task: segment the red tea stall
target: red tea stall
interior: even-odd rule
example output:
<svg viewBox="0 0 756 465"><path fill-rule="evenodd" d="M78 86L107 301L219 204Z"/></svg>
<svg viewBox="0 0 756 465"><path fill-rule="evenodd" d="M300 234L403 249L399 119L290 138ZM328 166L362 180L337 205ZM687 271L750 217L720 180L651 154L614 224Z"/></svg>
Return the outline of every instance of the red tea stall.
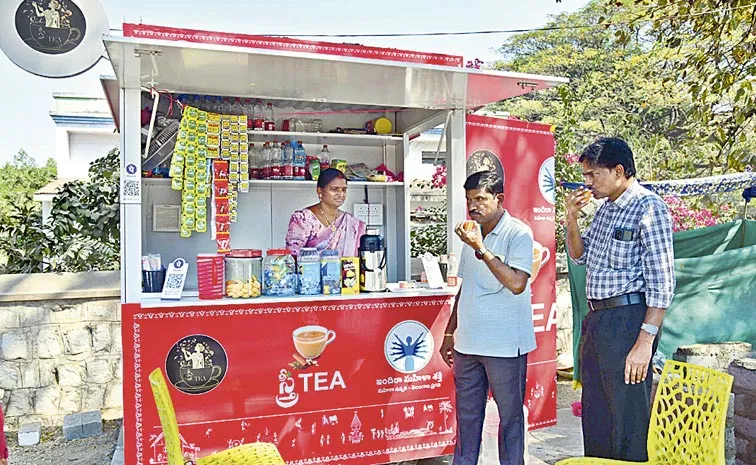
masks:
<svg viewBox="0 0 756 465"><path fill-rule="evenodd" d="M485 150L501 163L506 177L508 209L530 223L540 247L533 259L540 273L533 285L533 305L539 348L531 359L528 406L533 428L555 423L553 295L554 291L553 194L546 179L553 174L553 134L543 126L468 115L469 111L493 102L564 83L566 79L461 68L461 58L415 52L125 24L123 37L107 36L104 41L118 81L103 81L121 131L122 319L124 355L124 444L127 465L167 463L166 442L148 377L157 368L164 375L175 413L182 454L195 458L258 441L274 443L288 464L333 463L372 464L436 456L452 452L455 430L452 374L437 354L456 289L415 289L396 292L330 296L263 297L244 299L199 300L197 290L196 256L218 251L212 231L183 238L162 223L167 206L182 204L182 194L172 189L171 179L145 176L141 113L152 104L156 89L162 96L183 94L261 99L272 103L282 115L317 114L324 130L316 132L270 130L248 132L249 144L284 138L299 139L309 152L326 143L342 158L372 167L382 165L409 180L413 175L404 168L411 138L440 124L445 127L448 192L449 250L459 253L462 243L453 239L452 226L466 217L463 183L469 163ZM238 193L237 221L229 227L232 249L282 248L290 213L314 202L314 181L250 179L247 191ZM389 182L351 181L344 209L351 212L355 204L381 205L375 225L386 242L389 283L410 279L410 239L409 182L395 179ZM161 300L160 295L142 292L142 256L159 252L165 261L182 260L190 265L185 287L178 301ZM394 131L384 135L326 132L334 128L355 128L376 117L390 118ZM298 335L321 330L329 335L327 342L307 342ZM317 364L299 363L301 353L309 353Z"/></svg>

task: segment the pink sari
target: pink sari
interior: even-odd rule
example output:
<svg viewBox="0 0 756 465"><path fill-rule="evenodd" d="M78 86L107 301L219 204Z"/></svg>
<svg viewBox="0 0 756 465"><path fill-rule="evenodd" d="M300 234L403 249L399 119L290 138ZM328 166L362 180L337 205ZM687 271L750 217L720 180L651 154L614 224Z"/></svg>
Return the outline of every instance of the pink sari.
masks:
<svg viewBox="0 0 756 465"><path fill-rule="evenodd" d="M339 251L342 257L358 257L359 238L366 232L366 224L345 211L334 223L335 231L330 227L323 225L310 209L296 210L291 216L286 237L286 246L291 250L293 255L297 256L302 247L313 247L321 251L326 249Z"/></svg>

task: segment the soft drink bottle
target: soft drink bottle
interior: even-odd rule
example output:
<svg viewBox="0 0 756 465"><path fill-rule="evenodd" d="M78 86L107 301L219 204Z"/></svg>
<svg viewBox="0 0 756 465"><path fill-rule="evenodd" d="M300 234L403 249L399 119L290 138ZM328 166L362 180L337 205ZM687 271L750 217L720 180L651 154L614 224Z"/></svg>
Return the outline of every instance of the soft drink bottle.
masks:
<svg viewBox="0 0 756 465"><path fill-rule="evenodd" d="M283 158L283 167L282 178L289 180L294 179L294 150L289 140L284 144L282 144Z"/></svg>
<svg viewBox="0 0 756 465"><path fill-rule="evenodd" d="M264 130L264 111L262 103L260 100L257 100L253 108L253 130L260 131Z"/></svg>
<svg viewBox="0 0 756 465"><path fill-rule="evenodd" d="M267 103L266 110L265 109L264 129L267 131L275 131L275 122L273 105L271 103Z"/></svg>
<svg viewBox="0 0 756 465"><path fill-rule="evenodd" d="M319 155L319 160L321 172L324 170L329 168L330 166L331 159L327 144L324 144L322 149Z"/></svg>

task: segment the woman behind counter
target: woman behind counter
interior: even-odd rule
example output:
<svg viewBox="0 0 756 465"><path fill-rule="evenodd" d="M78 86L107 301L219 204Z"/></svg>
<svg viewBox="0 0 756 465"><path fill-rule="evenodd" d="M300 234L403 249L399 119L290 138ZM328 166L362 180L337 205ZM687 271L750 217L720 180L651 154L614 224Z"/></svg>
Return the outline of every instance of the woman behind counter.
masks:
<svg viewBox="0 0 756 465"><path fill-rule="evenodd" d="M347 178L340 170L330 168L323 171L318 178L316 189L320 202L304 209L295 211L291 216L286 237L286 246L291 250L293 255L297 256L302 247L315 247L320 251L327 249L339 251L342 257L358 257L359 238L365 233L366 224L348 213L339 210L346 198L347 192Z"/></svg>

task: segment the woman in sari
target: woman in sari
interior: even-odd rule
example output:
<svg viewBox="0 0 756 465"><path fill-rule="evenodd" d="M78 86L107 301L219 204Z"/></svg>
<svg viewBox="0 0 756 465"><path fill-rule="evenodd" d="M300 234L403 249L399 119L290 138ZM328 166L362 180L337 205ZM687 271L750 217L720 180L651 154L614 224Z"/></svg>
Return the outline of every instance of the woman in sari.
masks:
<svg viewBox="0 0 756 465"><path fill-rule="evenodd" d="M291 216L286 237L286 246L291 250L293 255L297 256L302 247L313 247L321 251L326 249L339 251L342 257L358 257L359 238L365 233L366 224L350 214L339 210L346 198L347 192L347 178L340 170L330 168L323 171L319 176L316 189L320 202L302 210L295 211Z"/></svg>

